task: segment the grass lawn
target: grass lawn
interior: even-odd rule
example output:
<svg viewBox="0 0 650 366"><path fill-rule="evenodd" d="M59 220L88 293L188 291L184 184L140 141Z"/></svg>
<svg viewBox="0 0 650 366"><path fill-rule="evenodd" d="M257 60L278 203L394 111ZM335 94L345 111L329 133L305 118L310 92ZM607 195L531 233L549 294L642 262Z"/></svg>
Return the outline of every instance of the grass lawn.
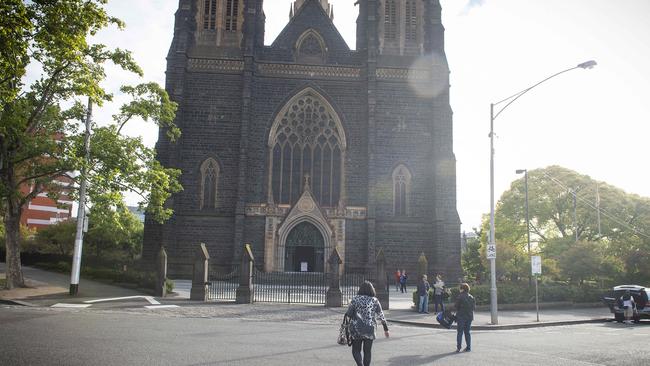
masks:
<svg viewBox="0 0 650 366"><path fill-rule="evenodd" d="M0 289L3 289L5 287L6 281L4 278L0 278Z"/></svg>

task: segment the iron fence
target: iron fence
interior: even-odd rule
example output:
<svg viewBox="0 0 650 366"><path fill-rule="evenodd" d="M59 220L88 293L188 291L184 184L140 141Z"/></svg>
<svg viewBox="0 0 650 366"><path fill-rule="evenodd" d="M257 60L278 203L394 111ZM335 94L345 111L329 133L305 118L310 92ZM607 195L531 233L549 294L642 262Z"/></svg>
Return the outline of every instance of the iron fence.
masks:
<svg viewBox="0 0 650 366"><path fill-rule="evenodd" d="M254 285L253 298L253 302L270 302L293 303L318 304L325 304L325 300L327 288L327 277L325 273L317 272L269 272L267 273L254 269L253 281Z"/></svg>
<svg viewBox="0 0 650 366"><path fill-rule="evenodd" d="M230 300L234 301L236 298L236 291L239 285L240 275L240 266L234 266L232 272L225 274L211 274L209 279L208 296L208 300Z"/></svg>
<svg viewBox="0 0 650 366"><path fill-rule="evenodd" d="M370 280L370 276L366 274L358 273L347 273L342 276L341 280L341 284L342 300L344 306L349 304L354 296L358 293L359 288L362 283L367 280Z"/></svg>

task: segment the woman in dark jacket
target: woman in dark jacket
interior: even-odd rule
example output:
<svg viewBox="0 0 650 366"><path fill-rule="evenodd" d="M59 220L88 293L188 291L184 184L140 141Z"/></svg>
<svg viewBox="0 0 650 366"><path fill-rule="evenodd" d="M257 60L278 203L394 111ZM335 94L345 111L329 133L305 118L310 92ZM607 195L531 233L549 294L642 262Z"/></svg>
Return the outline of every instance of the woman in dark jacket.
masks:
<svg viewBox="0 0 650 366"><path fill-rule="evenodd" d="M473 320L473 314L475 306L475 299L469 292L471 287L466 283L462 283L460 286L460 293L455 301L457 329L457 348L456 352L460 352L462 344L463 333L465 336L466 347L463 351L467 352L471 352L471 333L470 335L471 324Z"/></svg>
<svg viewBox="0 0 650 366"><path fill-rule="evenodd" d="M375 338L376 318L379 318L383 326L385 337L389 338L389 332L383 311L381 305L376 297L376 292L373 286L370 282L366 281L359 288L358 295L353 298L347 310L346 315L351 319L350 326L350 336L352 339L352 354L357 366L369 366L371 361L371 354L373 341ZM363 359L360 351L363 347Z"/></svg>

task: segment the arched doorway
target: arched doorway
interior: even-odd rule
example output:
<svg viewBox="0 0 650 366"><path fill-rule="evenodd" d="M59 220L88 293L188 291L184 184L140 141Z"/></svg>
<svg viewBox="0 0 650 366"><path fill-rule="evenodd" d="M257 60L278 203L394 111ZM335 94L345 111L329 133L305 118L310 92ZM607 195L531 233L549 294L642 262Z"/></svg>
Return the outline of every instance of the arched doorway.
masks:
<svg viewBox="0 0 650 366"><path fill-rule="evenodd" d="M324 272L324 249L325 251L324 239L318 228L309 222L302 222L294 227L287 236L285 247L285 271L290 272Z"/></svg>

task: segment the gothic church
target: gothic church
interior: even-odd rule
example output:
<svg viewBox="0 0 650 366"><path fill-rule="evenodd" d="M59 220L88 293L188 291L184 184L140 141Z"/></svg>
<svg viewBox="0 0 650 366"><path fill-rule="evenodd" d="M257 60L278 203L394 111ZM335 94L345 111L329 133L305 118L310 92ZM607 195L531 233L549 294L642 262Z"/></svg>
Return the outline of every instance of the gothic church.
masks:
<svg viewBox="0 0 650 366"><path fill-rule="evenodd" d="M456 208L456 171L452 140L452 113L449 101L449 71L444 48L444 31L439 0L356 0L358 12L356 50L349 47L333 24L334 10L327 0L297 0L291 6L288 23L271 45L264 45L265 19L262 0L180 0L175 19L174 37L168 55L166 90L179 105L176 122L182 131L180 140L171 144L162 130L156 147L162 164L181 169L183 190L167 202L174 211L172 219L161 225L147 218L145 228L144 259L152 262L161 245L167 249L170 276L190 276L196 245L205 243L211 257L211 265L225 271L241 259L243 243L251 243L257 267L265 271L325 271L329 256L336 247L343 260L345 272L363 272L374 268L376 254L383 249L389 270L404 268L415 273L418 257L424 252L429 262L429 273L441 272L452 282L460 277L460 223Z"/></svg>

